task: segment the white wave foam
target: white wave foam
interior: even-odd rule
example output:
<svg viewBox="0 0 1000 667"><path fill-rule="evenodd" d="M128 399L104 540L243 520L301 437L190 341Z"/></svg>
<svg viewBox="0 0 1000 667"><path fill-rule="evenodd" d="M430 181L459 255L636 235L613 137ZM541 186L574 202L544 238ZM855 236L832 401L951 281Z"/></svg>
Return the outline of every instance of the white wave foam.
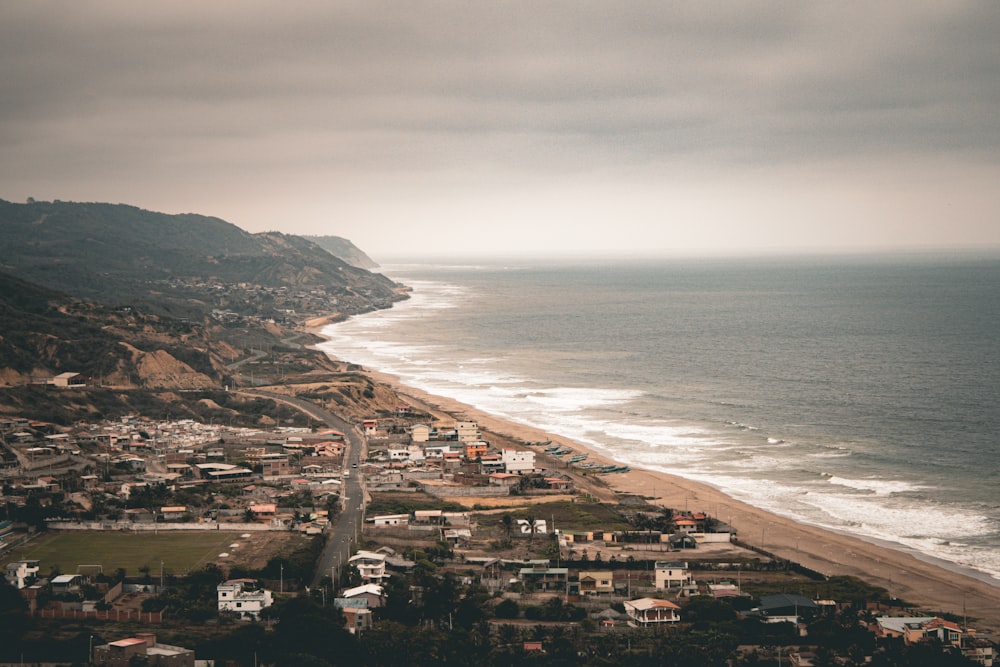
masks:
<svg viewBox="0 0 1000 667"><path fill-rule="evenodd" d="M662 420L639 419L624 406L647 396L644 392L622 389L544 385L544 379L531 366L513 367L507 359L473 354L453 345L413 344L407 330L413 320L459 305L473 292L429 281L414 292L414 298L389 310L358 317L323 330L331 341L320 346L339 357L398 375L404 383L458 400L502 417L574 439L625 463L676 474L713 485L733 497L790 518L896 544L1000 576L1000 552L976 545L970 536L994 534L997 529L988 517L971 509L946 506L936 499L911 496L928 488L914 481L853 476L859 469L850 459L854 452L849 446L808 445L763 434L757 427L737 421L698 428Z"/></svg>
<svg viewBox="0 0 1000 667"><path fill-rule="evenodd" d="M844 448L835 448L831 449L826 449L819 451L813 451L808 453L808 457L812 459L833 459L849 457L854 453L850 449Z"/></svg>
<svg viewBox="0 0 1000 667"><path fill-rule="evenodd" d="M920 490L927 489L927 486L900 480L888 480L875 478L857 479L850 479L838 476L831 476L826 479L831 484L841 486L872 493L877 496L886 496Z"/></svg>
<svg viewBox="0 0 1000 667"><path fill-rule="evenodd" d="M529 393L524 397L526 401L546 409L561 412L571 411L576 412L587 409L624 403L639 397L643 394L637 391L616 390L597 388L569 387L556 387Z"/></svg>
<svg viewBox="0 0 1000 667"><path fill-rule="evenodd" d="M754 431L758 430L757 428L740 422L732 421L728 421L727 424L736 428L740 430Z"/></svg>

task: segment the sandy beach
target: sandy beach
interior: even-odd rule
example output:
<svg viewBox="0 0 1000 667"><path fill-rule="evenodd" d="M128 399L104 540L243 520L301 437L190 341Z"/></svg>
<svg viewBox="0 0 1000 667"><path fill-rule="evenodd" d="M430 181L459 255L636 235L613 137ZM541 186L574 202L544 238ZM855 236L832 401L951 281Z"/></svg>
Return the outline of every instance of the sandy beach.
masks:
<svg viewBox="0 0 1000 667"><path fill-rule="evenodd" d="M1000 589L974 571L963 573L950 564L931 562L906 552L849 535L793 521L738 501L705 484L658 472L633 468L630 472L603 476L610 490L602 500L612 500L614 492L641 495L664 507L705 512L733 525L742 541L827 575L852 575L887 589L892 595L919 606L921 610L950 612L957 615L967 614L973 627L982 632L1000 629ZM402 385L395 376L366 369L373 380L391 385L396 392L417 406L443 419L462 418L476 421L481 429L525 443L552 440L589 452L591 460L610 462L608 458L568 438L496 417L447 397L432 395L415 388Z"/></svg>

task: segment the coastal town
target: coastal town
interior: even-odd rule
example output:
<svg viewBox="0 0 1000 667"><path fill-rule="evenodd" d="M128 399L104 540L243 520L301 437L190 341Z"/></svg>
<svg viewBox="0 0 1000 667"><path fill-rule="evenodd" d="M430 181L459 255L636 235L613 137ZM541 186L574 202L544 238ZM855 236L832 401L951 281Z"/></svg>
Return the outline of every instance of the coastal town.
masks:
<svg viewBox="0 0 1000 667"><path fill-rule="evenodd" d="M227 667L361 665L893 665L992 665L1000 613L994 588L979 580L856 536L836 533L749 505L694 480L617 461L576 441L401 384L396 379L323 352L323 326L406 299L410 288L347 265L303 239L276 233L249 235L219 219L168 216L121 205L0 202L13 263L43 252L58 260L45 272L26 262L17 276L0 273L4 363L0 379L0 665L218 665ZM181 263L130 265L123 255L105 258L98 249L130 243L136 257L153 232Z"/></svg>
<svg viewBox="0 0 1000 667"><path fill-rule="evenodd" d="M667 508L642 497L611 493L605 480L628 469L591 460L588 452L553 441L519 442L484 430L475 421L438 414L407 404L337 429L322 426L253 428L177 420L150 420L137 415L64 427L22 418L0 418L4 520L0 521L0 538L7 585L18 591L20 613L34 619L87 624L106 641L87 643L88 664L220 665L191 648L158 641L163 635L183 636L176 625L187 613L163 603L191 577L214 573L214 584L199 589L208 617L231 624L269 627L281 607L302 596L336 610L343 631L361 643L407 620L429 623L447 636L457 616L471 614L506 655L538 658L564 652L567 635L579 659L603 646L651 646L667 637L694 642L712 624L739 627L740 641L705 664L873 664L889 654L922 651L963 662L933 663L993 665L994 646L989 635L955 614L924 610L859 581L831 579L744 542L733 527L704 508ZM36 546L53 537L89 535L98 546L103 536L168 536L175 542L221 534L223 546L185 569L178 563L153 560L134 571L107 565L114 554L38 556ZM327 572L314 572L320 557L296 568L291 550L332 543L346 534L348 548ZM71 391L77 379L68 374L52 379L53 391ZM361 512L344 526L348 506Z"/></svg>

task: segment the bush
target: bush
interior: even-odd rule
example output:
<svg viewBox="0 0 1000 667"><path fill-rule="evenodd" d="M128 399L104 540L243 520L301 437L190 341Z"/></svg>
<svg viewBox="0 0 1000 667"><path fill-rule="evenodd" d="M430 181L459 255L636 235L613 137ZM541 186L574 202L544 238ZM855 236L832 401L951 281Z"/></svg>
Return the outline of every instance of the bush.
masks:
<svg viewBox="0 0 1000 667"><path fill-rule="evenodd" d="M505 599L496 606L494 612L496 618L507 619L516 619L520 614L520 607L517 602L511 599Z"/></svg>

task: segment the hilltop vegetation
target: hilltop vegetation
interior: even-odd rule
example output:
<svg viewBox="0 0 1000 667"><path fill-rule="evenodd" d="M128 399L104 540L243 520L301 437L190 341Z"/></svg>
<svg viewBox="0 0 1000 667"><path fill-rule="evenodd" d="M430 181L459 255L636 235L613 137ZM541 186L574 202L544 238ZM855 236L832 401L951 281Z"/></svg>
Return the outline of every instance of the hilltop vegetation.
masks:
<svg viewBox="0 0 1000 667"><path fill-rule="evenodd" d="M305 238L274 232L251 234L221 219L193 214L169 215L120 204L56 202L18 204L0 200L0 229L6 248L0 269L25 280L83 298L110 305L134 305L155 313L187 318L200 318L214 308L271 318L297 308L291 303L275 303L275 290L321 293L326 300L325 315L335 311L348 315L385 307L402 297L400 286L383 276L352 266ZM261 298L261 292L270 290L272 299Z"/></svg>
<svg viewBox="0 0 1000 667"><path fill-rule="evenodd" d="M167 215L124 205L59 202L16 204L0 200L0 229L6 250L0 260L0 388L0 411L70 424L76 415L116 415L141 410L152 414L175 413L232 420L232 411L265 422L274 419L273 406L262 412L239 405L210 416L198 404L178 399L176 390L210 391L239 386L294 382L297 375L308 373L316 392L327 392L334 403L358 400L369 409L390 398L376 397L368 382L348 375L341 381L342 367L307 345L320 339L302 332L300 326L314 317L329 321L388 306L407 296L404 288L383 276L349 265L306 238L278 233L251 234L217 218L191 214ZM80 374L88 390L54 394L31 384L66 372ZM340 247L354 259L368 257L346 240L338 239Z"/></svg>

